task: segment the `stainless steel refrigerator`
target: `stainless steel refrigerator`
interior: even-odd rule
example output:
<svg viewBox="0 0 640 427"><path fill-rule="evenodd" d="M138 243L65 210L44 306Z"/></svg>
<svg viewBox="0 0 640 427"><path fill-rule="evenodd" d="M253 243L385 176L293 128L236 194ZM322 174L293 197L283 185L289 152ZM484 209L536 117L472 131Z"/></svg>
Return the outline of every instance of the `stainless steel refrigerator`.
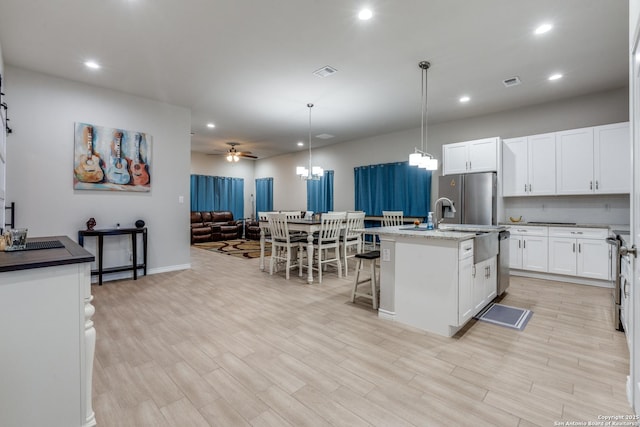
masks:
<svg viewBox="0 0 640 427"><path fill-rule="evenodd" d="M460 224L497 225L496 172L486 172L443 176L439 177L439 192L438 197L446 197L453 201L455 208L455 213L444 203L439 203L436 209L440 210L435 214L438 219L443 218L443 223Z"/></svg>

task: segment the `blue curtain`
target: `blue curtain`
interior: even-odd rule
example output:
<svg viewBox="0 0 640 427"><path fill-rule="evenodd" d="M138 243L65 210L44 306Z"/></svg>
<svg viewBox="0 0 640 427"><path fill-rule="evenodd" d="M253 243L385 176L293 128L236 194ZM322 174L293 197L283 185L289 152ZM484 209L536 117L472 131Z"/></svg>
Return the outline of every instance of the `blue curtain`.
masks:
<svg viewBox="0 0 640 427"><path fill-rule="evenodd" d="M255 180L256 194L255 216L257 219L257 212L264 212L273 211L273 178L260 178Z"/></svg>
<svg viewBox="0 0 640 427"><path fill-rule="evenodd" d="M236 219L244 218L244 182L243 178L220 177L215 176L195 175L191 175L191 211L217 211L226 210L231 211Z"/></svg>
<svg viewBox="0 0 640 427"><path fill-rule="evenodd" d="M355 196L355 209L365 211L367 215L380 216L383 210L398 210L403 211L405 216L427 217L430 207L431 178L432 172L416 167L409 166L407 162L399 162L358 167L354 168Z"/></svg>
<svg viewBox="0 0 640 427"><path fill-rule="evenodd" d="M324 175L318 180L311 180L307 181L307 210L315 212L324 212L333 211L333 203L334 171L328 170L330 171L324 171Z"/></svg>

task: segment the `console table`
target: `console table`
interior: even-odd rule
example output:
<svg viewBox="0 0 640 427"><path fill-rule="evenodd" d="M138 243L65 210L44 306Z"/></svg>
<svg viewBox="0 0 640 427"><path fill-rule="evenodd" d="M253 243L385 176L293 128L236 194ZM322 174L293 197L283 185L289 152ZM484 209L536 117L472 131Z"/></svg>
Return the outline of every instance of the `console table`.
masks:
<svg viewBox="0 0 640 427"><path fill-rule="evenodd" d="M92 270L91 275L98 275L98 283L101 287L103 279L103 274L127 271L133 271L133 279L137 281L137 274L139 269L143 269L144 276L147 274L147 227L141 228L129 228L107 229L83 230L78 231L78 242L80 246L84 246L84 237L89 236L95 236L98 238L97 251L97 270ZM105 236L118 236L121 235L130 235L132 244L132 264L124 266L103 268L103 242ZM142 234L143 252L143 262L138 265L137 258L137 235Z"/></svg>

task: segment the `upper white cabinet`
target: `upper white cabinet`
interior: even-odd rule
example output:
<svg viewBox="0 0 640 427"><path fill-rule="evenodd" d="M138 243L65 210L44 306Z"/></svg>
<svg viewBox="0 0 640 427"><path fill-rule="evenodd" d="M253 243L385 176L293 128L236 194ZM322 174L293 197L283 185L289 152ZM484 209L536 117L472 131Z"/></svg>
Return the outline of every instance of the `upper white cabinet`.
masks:
<svg viewBox="0 0 640 427"><path fill-rule="evenodd" d="M494 137L477 140L443 145L443 175L493 171L497 171L498 147L499 138Z"/></svg>
<svg viewBox="0 0 640 427"><path fill-rule="evenodd" d="M502 146L503 196L553 195L556 191L556 162L555 133L543 134L504 140Z"/></svg>
<svg viewBox="0 0 640 427"><path fill-rule="evenodd" d="M631 180L631 160L630 139L629 122L594 127L594 164L595 192L602 193L629 193Z"/></svg>
<svg viewBox="0 0 640 427"><path fill-rule="evenodd" d="M630 192L630 156L629 123L619 123L615 124L563 131L556 133L557 194L603 194L626 193Z"/></svg>

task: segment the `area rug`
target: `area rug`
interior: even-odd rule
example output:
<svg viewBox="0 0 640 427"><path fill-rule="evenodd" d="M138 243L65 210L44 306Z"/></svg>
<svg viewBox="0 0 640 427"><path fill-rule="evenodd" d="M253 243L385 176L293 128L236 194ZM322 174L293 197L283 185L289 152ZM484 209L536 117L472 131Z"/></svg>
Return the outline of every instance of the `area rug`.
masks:
<svg viewBox="0 0 640 427"><path fill-rule="evenodd" d="M492 303L475 318L479 320L514 329L521 331L523 330L533 314L533 312L529 310L508 306L500 304Z"/></svg>
<svg viewBox="0 0 640 427"><path fill-rule="evenodd" d="M254 240L238 239L236 240L232 240L213 242L194 243L194 246L202 249L247 259L260 258L260 242ZM270 243L266 242L265 245L265 257L271 255L271 248Z"/></svg>

